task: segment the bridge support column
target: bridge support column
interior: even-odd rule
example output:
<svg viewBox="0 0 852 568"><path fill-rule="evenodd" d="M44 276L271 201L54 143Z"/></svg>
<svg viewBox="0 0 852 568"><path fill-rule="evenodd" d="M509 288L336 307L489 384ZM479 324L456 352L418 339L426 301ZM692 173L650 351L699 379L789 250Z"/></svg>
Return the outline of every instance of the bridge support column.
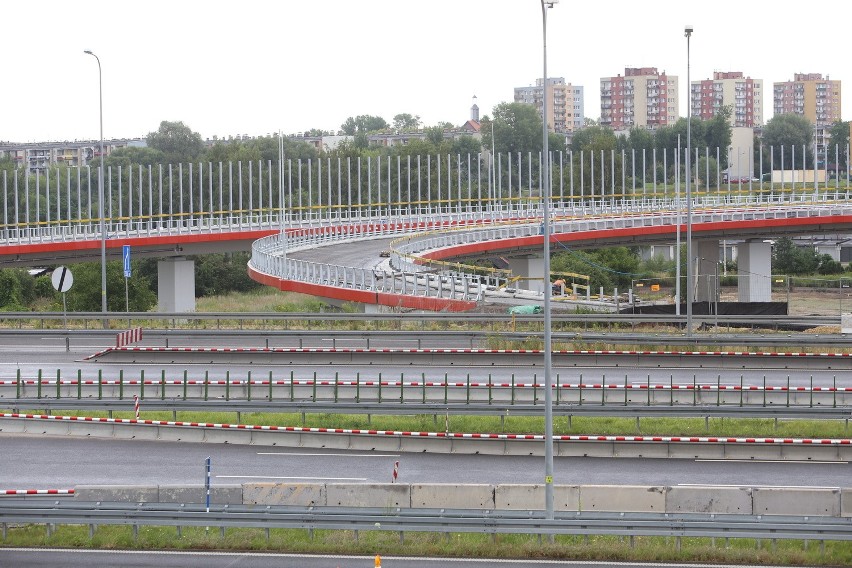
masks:
<svg viewBox="0 0 852 568"><path fill-rule="evenodd" d="M695 291L696 301L703 302L715 302L717 298L719 284L718 279L720 254L719 241L714 239L697 241L696 264L696 281Z"/></svg>
<svg viewBox="0 0 852 568"><path fill-rule="evenodd" d="M761 240L753 240L744 242L738 245L737 259L738 285L738 301L743 302L771 302L771 245Z"/></svg>
<svg viewBox="0 0 852 568"><path fill-rule="evenodd" d="M518 281L517 288L544 293L544 288L543 275L544 265L543 258L537 257L523 257L519 258L508 258L509 267L513 274L522 277L522 280Z"/></svg>
<svg viewBox="0 0 852 568"><path fill-rule="evenodd" d="M181 257L175 257L158 261L158 312L194 312L196 307L195 300L195 288L194 261Z"/></svg>

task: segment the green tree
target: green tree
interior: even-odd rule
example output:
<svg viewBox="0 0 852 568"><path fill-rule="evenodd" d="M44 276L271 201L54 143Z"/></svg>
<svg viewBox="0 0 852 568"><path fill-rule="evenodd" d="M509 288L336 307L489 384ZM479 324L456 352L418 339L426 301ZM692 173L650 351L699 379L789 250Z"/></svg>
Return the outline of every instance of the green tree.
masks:
<svg viewBox="0 0 852 568"><path fill-rule="evenodd" d="M71 312L89 311L93 312L101 310L101 266L99 262L77 263L71 267L74 279L72 287L66 294L67 309ZM152 290L148 278L136 270L138 261L133 261L131 278L127 280L127 287L130 311L144 312L149 310L157 304L156 294ZM125 312L125 283L122 261L108 261L106 268L108 311Z"/></svg>
<svg viewBox="0 0 852 568"><path fill-rule="evenodd" d="M158 131L150 132L146 138L148 147L160 151L167 163L175 163L197 161L202 155L204 151L204 146L201 136L182 122L161 121Z"/></svg>
<svg viewBox="0 0 852 568"><path fill-rule="evenodd" d="M196 264L196 297L225 294L231 292L244 292L256 289L262 286L248 276L247 264L251 254L247 252L237 252L225 254L210 254L193 257Z"/></svg>
<svg viewBox="0 0 852 568"><path fill-rule="evenodd" d="M847 171L846 149L850 142L850 121L839 121L833 123L829 131L830 140L828 162L831 165L837 162L837 167L842 173Z"/></svg>
<svg viewBox="0 0 852 568"><path fill-rule="evenodd" d="M705 123L703 146L709 148L711 156L715 156L715 149L720 148L720 160L722 160L722 168L727 168L727 152L723 151L730 146L732 139L732 131L731 120L732 110L730 106L723 106L714 117L708 121L698 121Z"/></svg>
<svg viewBox="0 0 852 568"><path fill-rule="evenodd" d="M790 275L809 274L813 274L817 269L820 263L819 255L811 248L797 247L793 240L788 237L781 237L775 241L772 250L772 260L773 272Z"/></svg>
<svg viewBox="0 0 852 568"><path fill-rule="evenodd" d="M114 166L121 165L126 166L131 164L148 166L166 162L164 154L159 150L149 147L133 147L129 146L114 150L105 160L106 166Z"/></svg>
<svg viewBox="0 0 852 568"><path fill-rule="evenodd" d="M482 128L482 145L488 148L492 148L492 142L497 153L517 153L540 152L542 148L542 122L538 112L533 105L522 103L508 103L504 102L497 105L494 109L494 119L487 122L486 126ZM492 137L492 122L493 124L493 140Z"/></svg>
<svg viewBox="0 0 852 568"><path fill-rule="evenodd" d="M393 127L397 132L416 130L420 127L420 116L408 114L409 113L401 113L393 116Z"/></svg>
<svg viewBox="0 0 852 568"><path fill-rule="evenodd" d="M375 132L385 130L389 128L388 123L382 118L378 116L366 115L358 115L360 116L347 118L341 126L341 131L346 135L354 136L357 134Z"/></svg>
<svg viewBox="0 0 852 568"><path fill-rule="evenodd" d="M764 163L769 164L772 159L774 169L780 169L783 155L784 169L803 169L811 158L814 132L813 124L803 116L795 114L782 114L773 116L766 124L763 130Z"/></svg>
<svg viewBox="0 0 852 568"><path fill-rule="evenodd" d="M444 139L444 129L438 126L426 128L426 140L434 146L439 146L443 143Z"/></svg>

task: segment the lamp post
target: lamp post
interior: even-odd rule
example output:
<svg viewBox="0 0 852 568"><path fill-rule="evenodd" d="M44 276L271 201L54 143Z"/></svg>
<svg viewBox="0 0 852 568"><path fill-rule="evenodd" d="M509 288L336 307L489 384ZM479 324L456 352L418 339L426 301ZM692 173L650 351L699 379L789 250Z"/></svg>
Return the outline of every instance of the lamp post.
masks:
<svg viewBox="0 0 852 568"><path fill-rule="evenodd" d="M107 314L106 271L106 235L104 215L104 156L103 133L103 121L102 72L101 63L97 55L90 50L85 50L84 53L93 56L97 61L99 72L99 112L100 134L100 159L98 175L98 202L99 228L101 235L101 285L102 313ZM104 319L103 324L106 329L108 326L108 321Z"/></svg>
<svg viewBox="0 0 852 568"><path fill-rule="evenodd" d="M543 139L542 179L543 229L544 323L544 342L545 420L545 507L547 519L554 519L553 472L553 417L552 406L553 402L552 383L551 307L550 262L550 212L550 161L548 139L547 110L547 10L555 5L559 0L541 0L543 35L543 95L542 99Z"/></svg>
<svg viewBox="0 0 852 568"><path fill-rule="evenodd" d="M685 180L687 208L686 217L686 234L687 260L686 307L687 313L686 330L687 336L691 336L692 332L693 298L694 298L693 285L692 236L692 223L691 172L691 96L690 69L690 40L693 30L692 25L685 25L685 36L687 40L687 74L688 96L687 135L687 154L685 164L686 173Z"/></svg>

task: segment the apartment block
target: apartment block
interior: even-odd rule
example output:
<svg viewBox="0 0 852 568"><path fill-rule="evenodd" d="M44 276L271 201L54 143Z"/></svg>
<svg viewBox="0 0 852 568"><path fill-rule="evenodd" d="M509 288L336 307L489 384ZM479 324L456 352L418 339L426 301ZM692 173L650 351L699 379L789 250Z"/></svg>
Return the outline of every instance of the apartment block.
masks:
<svg viewBox="0 0 852 568"><path fill-rule="evenodd" d="M0 156L7 157L13 161L18 167L25 168L31 173L45 173L49 166L62 164L71 167L88 166L91 160L100 156L100 140L92 141L76 141L25 143L18 143L0 142ZM144 138L132 140L126 139L104 140L104 153L108 155L115 149L127 146L145 146Z"/></svg>
<svg viewBox="0 0 852 568"><path fill-rule="evenodd" d="M786 114L796 114L806 117L815 127L815 148L818 156L825 151L825 146L829 141L829 129L833 123L841 120L841 80L830 80L827 75L824 79L820 73L795 73L793 81L777 82L773 83L773 106L775 115Z"/></svg>
<svg viewBox="0 0 852 568"><path fill-rule="evenodd" d="M548 107L545 115L549 130L560 133L571 133L583 127L584 123L584 90L582 86L575 86L565 82L564 78L559 77L547 78L547 87ZM536 79L536 86L520 87L514 88L514 101L534 105L540 114L542 112L544 92L544 79Z"/></svg>
<svg viewBox="0 0 852 568"><path fill-rule="evenodd" d="M600 125L618 131L638 127L653 130L661 127L674 125L678 118L678 107L679 101L677 76L669 76L653 67L625 68L624 76L606 77L600 79L601 105Z"/></svg>
<svg viewBox="0 0 852 568"><path fill-rule="evenodd" d="M691 100L691 116L704 120L709 120L713 118L726 106L731 108L730 123L732 127L741 127L752 128L763 125L763 80L743 76L743 72L734 71L730 72L714 72L713 78L692 82L690 86Z"/></svg>

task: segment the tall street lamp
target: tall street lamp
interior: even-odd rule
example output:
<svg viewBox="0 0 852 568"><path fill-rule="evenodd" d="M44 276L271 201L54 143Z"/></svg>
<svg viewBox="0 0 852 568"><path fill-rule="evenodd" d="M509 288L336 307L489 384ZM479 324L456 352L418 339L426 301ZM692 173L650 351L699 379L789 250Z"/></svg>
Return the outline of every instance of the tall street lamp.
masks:
<svg viewBox="0 0 852 568"><path fill-rule="evenodd" d="M102 313L107 314L106 269L106 235L104 213L104 157L103 130L103 121L102 72L101 63L97 55L90 50L85 50L84 53L93 56L97 61L99 72L99 107L100 129L100 159L98 175L98 202L99 228L101 235L101 285ZM108 327L108 321L104 319L104 327Z"/></svg>
<svg viewBox="0 0 852 568"><path fill-rule="evenodd" d="M543 139L542 179L543 227L544 323L544 343L545 421L545 506L547 519L554 519L553 469L553 417L551 321L550 246L550 161L548 140L547 103L547 10L555 5L559 0L541 0L543 33L543 95L542 99Z"/></svg>
<svg viewBox="0 0 852 568"><path fill-rule="evenodd" d="M691 178L691 104L690 61L690 40L693 30L692 25L685 25L685 36L687 40L687 75L688 97L687 134L687 153L685 165L686 169L685 179L687 208L686 216L687 278L686 291L687 299L686 303L687 317L686 328L687 336L691 336L692 332L693 300L694 296L693 285L692 234L692 217Z"/></svg>

